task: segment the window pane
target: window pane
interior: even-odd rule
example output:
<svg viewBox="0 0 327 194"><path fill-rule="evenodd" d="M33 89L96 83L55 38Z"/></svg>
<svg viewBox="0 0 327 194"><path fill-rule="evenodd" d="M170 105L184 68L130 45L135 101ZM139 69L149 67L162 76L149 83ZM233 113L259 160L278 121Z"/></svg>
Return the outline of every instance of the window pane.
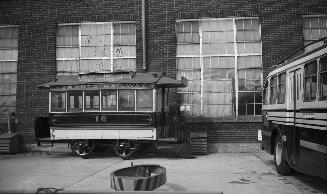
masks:
<svg viewBox="0 0 327 194"><path fill-rule="evenodd" d="M304 95L304 101L312 101L316 99L317 83L317 64L316 60L305 65L305 81L304 86L305 84L304 90L305 88Z"/></svg>
<svg viewBox="0 0 327 194"><path fill-rule="evenodd" d="M278 99L278 104L282 104L285 103L286 86L286 73L284 73L278 76L279 80L279 86L278 90L279 88Z"/></svg>
<svg viewBox="0 0 327 194"><path fill-rule="evenodd" d="M115 90L103 90L102 93L102 110L115 111L117 111L117 91Z"/></svg>
<svg viewBox="0 0 327 194"><path fill-rule="evenodd" d="M64 92L51 92L51 111L54 112L65 112L66 110L66 93Z"/></svg>
<svg viewBox="0 0 327 194"><path fill-rule="evenodd" d="M324 73L320 75L320 99L323 100L327 100L327 73Z"/></svg>
<svg viewBox="0 0 327 194"><path fill-rule="evenodd" d="M327 100L327 57L324 57L320 59L320 92L319 90L320 94L320 100Z"/></svg>
<svg viewBox="0 0 327 194"><path fill-rule="evenodd" d="M82 111L82 98L83 94L82 91L72 91L68 92L69 103L68 107L70 112L81 111Z"/></svg>
<svg viewBox="0 0 327 194"><path fill-rule="evenodd" d="M135 90L119 90L119 111L135 111Z"/></svg>
<svg viewBox="0 0 327 194"><path fill-rule="evenodd" d="M137 94L136 103L137 111L152 111L153 109L153 91L151 90L136 90Z"/></svg>
<svg viewBox="0 0 327 194"><path fill-rule="evenodd" d="M261 108L262 110L262 104L255 104L255 115L261 115L262 113Z"/></svg>
<svg viewBox="0 0 327 194"><path fill-rule="evenodd" d="M85 108L86 112L88 110L99 110L100 105L99 102L100 104L99 97L99 91L85 91Z"/></svg>
<svg viewBox="0 0 327 194"><path fill-rule="evenodd" d="M276 76L275 76L271 78L270 83L270 104L276 104L277 102L277 80Z"/></svg>

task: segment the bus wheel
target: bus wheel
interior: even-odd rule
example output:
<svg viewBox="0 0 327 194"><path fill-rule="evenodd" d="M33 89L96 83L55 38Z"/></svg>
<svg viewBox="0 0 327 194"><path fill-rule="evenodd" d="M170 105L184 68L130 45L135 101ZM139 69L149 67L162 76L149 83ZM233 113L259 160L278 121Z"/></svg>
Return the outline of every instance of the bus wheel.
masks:
<svg viewBox="0 0 327 194"><path fill-rule="evenodd" d="M88 158L91 153L93 149L91 142L87 141L79 141L74 144L76 144L76 148L74 150L80 157L84 159Z"/></svg>
<svg viewBox="0 0 327 194"><path fill-rule="evenodd" d="M134 141L125 140L125 141L120 140L122 141L117 140L117 142L113 145L113 149L116 155L120 157L125 160L129 159L134 153L138 150L139 146L138 142Z"/></svg>
<svg viewBox="0 0 327 194"><path fill-rule="evenodd" d="M275 140L275 144L274 149L275 147L275 153L274 158L276 169L278 174L285 175L290 175L292 171L292 170L285 159L285 154L283 148L282 142L282 138L281 138L280 134L278 134Z"/></svg>

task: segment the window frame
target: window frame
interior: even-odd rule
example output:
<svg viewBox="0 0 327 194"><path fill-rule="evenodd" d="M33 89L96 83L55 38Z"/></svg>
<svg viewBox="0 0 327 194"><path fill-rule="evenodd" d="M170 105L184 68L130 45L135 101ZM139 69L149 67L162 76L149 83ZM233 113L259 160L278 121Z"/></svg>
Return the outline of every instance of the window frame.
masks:
<svg viewBox="0 0 327 194"><path fill-rule="evenodd" d="M318 86L318 65L317 60L313 60L304 64L304 77L303 75L304 81L303 79L304 87L304 92L303 97L304 95L303 102L311 102L316 100L317 99L317 93L319 89ZM315 74L312 74L308 75L307 73L308 66L312 64L316 65L315 66ZM312 90L313 83L313 80L314 76L316 80L316 87L315 96L316 97L312 98L313 91ZM310 91L309 92L309 96L307 96L307 80L309 80Z"/></svg>
<svg viewBox="0 0 327 194"><path fill-rule="evenodd" d="M121 21L117 22L94 22L72 23L61 23L57 25L57 32L56 39L57 37L56 49L57 55L56 57L57 75L77 74L79 73L96 72L100 71L101 72L107 71L108 72L112 72L124 70L129 71L136 71L136 34L137 26L135 21ZM106 29L111 32L105 35L110 35L110 40L107 40L111 43L106 47L110 47L109 51L105 51L106 40L102 40L103 45L83 45L82 38L88 35L82 35L82 27L87 25L91 26L100 27L96 25L106 25L110 26L110 29ZM61 27L63 28L68 26L74 26L78 28L78 45L58 45L58 38L62 37L59 33ZM134 25L132 29L135 29L131 35L133 35L133 43L125 43L120 42L118 45L114 39L117 36L127 35L125 34L117 34L114 29L115 25ZM93 47L98 50L98 49L103 47L102 54L103 52L103 56L83 56L83 49L89 48ZM78 51L75 52L71 51L75 55L72 57L65 57L57 56L62 53L61 49L65 49L67 48L76 48ZM125 50L121 47L128 47L134 48L132 53L127 49L128 56L125 56L124 52L122 56L118 56L114 50L118 46L121 50ZM115 60L128 60L128 68L119 69L119 67L115 68ZM86 70L83 64L90 60L94 60L98 61L94 67L92 67L96 69L88 69ZM95 34L94 37L96 38L103 34ZM109 52L105 55L104 52Z"/></svg>
<svg viewBox="0 0 327 194"><path fill-rule="evenodd" d="M176 60L177 66L178 78L183 76L190 80L191 87L184 89L178 89L178 94L182 101L180 109L183 113L182 114L186 116L204 116L205 102L204 88L207 81L205 79L204 72L210 70L204 66L204 60L209 57L211 62L211 57L233 57L234 61L232 69L234 72L232 94L233 95L231 108L232 108L231 116L239 116L238 102L238 92L252 92L254 96L256 92L262 92L263 82L262 50L261 29L261 25L258 17L236 17L234 18L221 18L199 19L190 19L176 20L176 36L179 36L177 25L183 22L198 22L200 39L199 42L177 42ZM203 32L208 32L200 28L202 21L220 21L223 20L227 20L225 22L233 20L233 27L225 32L232 32L234 40L229 39L236 49L239 46L245 47L249 43L258 43L259 47L253 50L245 50L245 53L240 52L234 50L233 54L220 53L218 54L206 54L202 47L204 46L203 39ZM196 89L196 85L192 82L196 81L193 77L191 78L187 76L190 70L194 71L193 67L179 67L179 60L185 58L195 58L198 57L200 61L199 67L202 72L199 72L200 88L198 92ZM261 70L260 79L244 77L246 83L249 79L255 85L251 86L251 90L240 90L238 82L238 74L240 70L251 71L251 69L257 69ZM237 58L246 56L260 56L260 64L257 63L258 59L254 59L254 66L248 66L247 64L242 68L238 68ZM186 44L193 44L196 48L199 43L200 49L196 55L192 54L187 55L180 53L178 47ZM240 40L238 34L244 32L252 31L256 33L257 38L253 38L254 35L250 35L252 36L251 40ZM235 21L241 21L243 28L237 30ZM262 97L257 103L262 105ZM253 116L257 115L254 107ZM245 26L246 22L252 25L250 26ZM192 107L191 111L184 107ZM199 114L194 109L200 109ZM197 72L190 72L193 74L197 74ZM210 42L213 44L216 42ZM209 115L204 117L210 117Z"/></svg>
<svg viewBox="0 0 327 194"><path fill-rule="evenodd" d="M0 123L7 123L8 117L12 112L16 112L17 87L17 67L18 59L19 51L18 53L19 30L19 25L2 25L0 28L1 31L11 31L11 33L5 32L1 33L3 36L0 37L2 43L4 43L0 45L0 52L4 52L0 59L1 65L7 63L6 66L11 68L6 69L4 68L0 68L4 70L0 72ZM9 52L7 51L12 52L8 55L5 54Z"/></svg>
<svg viewBox="0 0 327 194"><path fill-rule="evenodd" d="M281 72L283 73L279 73L277 77L278 77L278 87L277 91L278 89L277 98L277 104L285 104L286 102L286 72ZM284 78L284 80L283 81L280 79ZM283 91L282 93L282 89L283 87ZM284 94L283 95L283 96L280 95Z"/></svg>
<svg viewBox="0 0 327 194"><path fill-rule="evenodd" d="M319 66L318 64L319 69L318 80L319 78L318 84L319 82L319 96L318 100L321 101L326 101L327 99L327 93L324 97L323 94L324 90L323 89L323 84L322 86L323 80L322 82L323 77L322 75L324 74L326 78L324 79L327 79L327 67L325 71L322 71L322 63L322 59L325 59L325 64L326 62L325 66L327 66L327 55L320 57L319 62ZM327 88L325 92L326 94L327 92Z"/></svg>

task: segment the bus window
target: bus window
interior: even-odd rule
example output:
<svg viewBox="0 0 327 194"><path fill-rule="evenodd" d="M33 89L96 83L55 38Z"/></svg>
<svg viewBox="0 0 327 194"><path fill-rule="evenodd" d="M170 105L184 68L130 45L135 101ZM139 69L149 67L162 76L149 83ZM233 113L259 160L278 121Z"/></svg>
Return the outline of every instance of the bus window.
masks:
<svg viewBox="0 0 327 194"><path fill-rule="evenodd" d="M51 92L51 111L54 112L66 112L66 93L64 92Z"/></svg>
<svg viewBox="0 0 327 194"><path fill-rule="evenodd" d="M117 90L103 90L102 93L102 110L113 111L117 111Z"/></svg>
<svg viewBox="0 0 327 194"><path fill-rule="evenodd" d="M153 109L153 90L137 90L136 93L136 110L139 111L152 111Z"/></svg>
<svg viewBox="0 0 327 194"><path fill-rule="evenodd" d="M285 103L286 89L286 73L281 73L283 74L278 75L278 91L279 89L278 96L278 104L283 104Z"/></svg>
<svg viewBox="0 0 327 194"><path fill-rule="evenodd" d="M320 58L320 100L327 100L327 56Z"/></svg>
<svg viewBox="0 0 327 194"><path fill-rule="evenodd" d="M268 82L266 82L264 83L263 92L263 104L266 105L268 104L268 89L267 91L268 87Z"/></svg>
<svg viewBox="0 0 327 194"><path fill-rule="evenodd" d="M69 103L68 106L70 112L81 111L82 111L82 100L83 92L81 91L69 91L68 94Z"/></svg>
<svg viewBox="0 0 327 194"><path fill-rule="evenodd" d="M119 98L118 102L119 111L135 111L135 90L119 90Z"/></svg>
<svg viewBox="0 0 327 194"><path fill-rule="evenodd" d="M308 102L309 101L313 101L316 99L317 83L317 63L315 59L315 61L305 64L305 71L304 82L305 86L304 97L304 101Z"/></svg>
<svg viewBox="0 0 327 194"><path fill-rule="evenodd" d="M98 104L100 103L99 98L99 91L85 91L84 95L85 97L84 105L85 111L92 110L99 110L100 105Z"/></svg>
<svg viewBox="0 0 327 194"><path fill-rule="evenodd" d="M272 76L274 77L271 77L270 84L270 104L276 104L277 102L277 80L276 76Z"/></svg>

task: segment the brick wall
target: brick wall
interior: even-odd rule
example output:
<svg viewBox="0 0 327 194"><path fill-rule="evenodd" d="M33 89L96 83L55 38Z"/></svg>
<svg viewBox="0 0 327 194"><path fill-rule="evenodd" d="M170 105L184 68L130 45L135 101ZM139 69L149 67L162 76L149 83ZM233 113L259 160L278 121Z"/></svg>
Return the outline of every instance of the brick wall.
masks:
<svg viewBox="0 0 327 194"><path fill-rule="evenodd" d="M37 86L50 81L56 76L56 23L91 21L98 22L123 20L125 21L137 21L137 70L142 71L142 46L141 23L141 0L131 0L127 1L111 0L8 0L1 0L0 5L0 24L10 24L19 25L19 51L17 97L17 115L19 119L19 132L25 136L34 136L34 129L33 122L36 116L46 116L48 112L48 95L46 91L38 90ZM327 14L327 2L323 0L279 0L236 0L232 1L226 0L166 0L162 1L152 0L147 0L147 10L146 14L147 20L147 63L149 71L165 71L169 77L176 78L176 48L175 25L176 19L193 19L209 17L219 18L224 17L247 17L254 16L260 18L263 53L262 59L264 70L264 75L278 62L303 45L302 22L302 14ZM232 135L238 141L253 139L252 135L240 138L238 134L256 134L257 125L246 122L245 129L242 124L223 124L221 129L220 125L214 124L210 127L209 134L218 138L209 138L209 141L228 141ZM177 96L175 92L170 97L171 110L177 114ZM226 132L229 127L231 131Z"/></svg>

